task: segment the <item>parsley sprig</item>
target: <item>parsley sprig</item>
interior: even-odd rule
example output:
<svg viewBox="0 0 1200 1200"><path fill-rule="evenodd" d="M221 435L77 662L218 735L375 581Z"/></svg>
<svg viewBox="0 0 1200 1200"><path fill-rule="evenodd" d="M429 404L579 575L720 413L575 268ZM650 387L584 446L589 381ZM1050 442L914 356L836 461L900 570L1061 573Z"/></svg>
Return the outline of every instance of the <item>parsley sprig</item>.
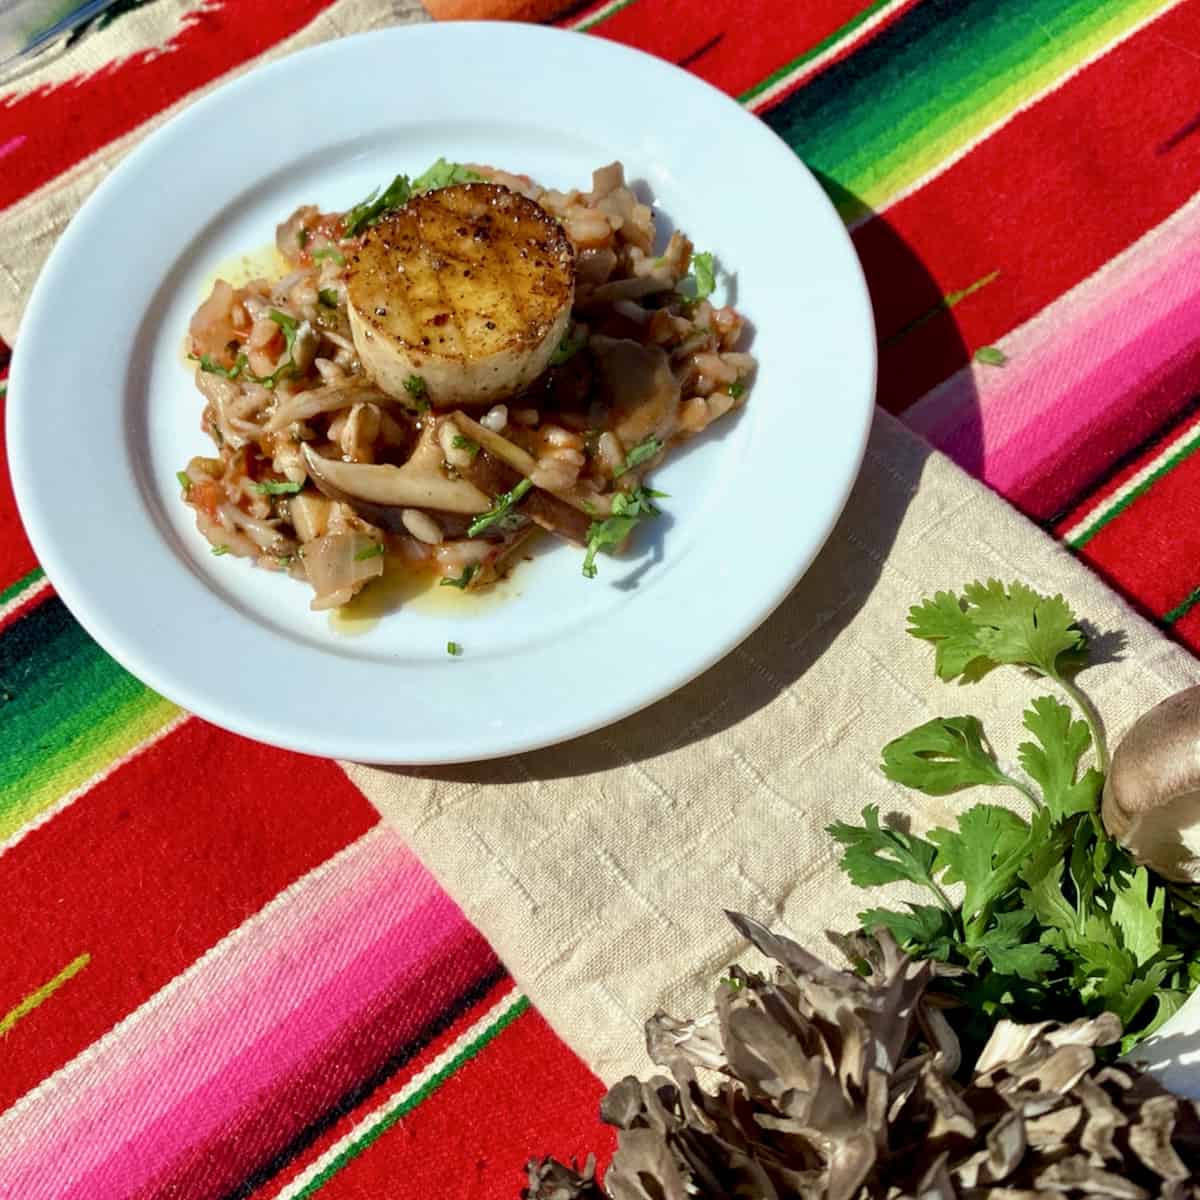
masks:
<svg viewBox="0 0 1200 1200"><path fill-rule="evenodd" d="M1001 805L979 803L961 812L953 828L934 827L924 837L881 823L877 806L865 807L861 824L835 823L828 831L843 846L842 867L856 886L914 885L928 892L933 903L907 903L902 910L876 906L858 915L864 930L887 928L910 953L958 969L938 983L957 1003L950 1013L968 1039L984 1036L1001 1015L1020 1021L1074 1018L1107 1010L1117 1013L1126 1028L1125 1050L1138 1042L1175 1012L1200 979L1200 889L1167 884L1137 865L1105 829L1098 813L1107 760L1099 721L1074 679L1086 662L1087 639L1075 614L1061 596L1047 597L1022 584L970 583L961 594L942 592L910 610L909 633L934 645L936 673L944 680L974 681L997 665L1016 666L1052 681L1075 703L1079 713L1052 695L1037 696L1027 706L1022 720L1030 737L1015 749L1023 777L1003 768L976 716L943 717L924 723L885 746L881 770L892 781L936 797L969 787L1015 788L1032 807L1029 817ZM1093 750L1097 765L1084 766Z"/></svg>

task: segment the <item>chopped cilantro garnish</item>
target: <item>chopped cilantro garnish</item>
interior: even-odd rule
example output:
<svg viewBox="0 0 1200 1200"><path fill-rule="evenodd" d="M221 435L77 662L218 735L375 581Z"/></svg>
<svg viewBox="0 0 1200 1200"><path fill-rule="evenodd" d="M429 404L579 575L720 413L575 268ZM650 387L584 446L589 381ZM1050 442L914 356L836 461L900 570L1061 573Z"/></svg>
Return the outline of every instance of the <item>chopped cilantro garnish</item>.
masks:
<svg viewBox="0 0 1200 1200"><path fill-rule="evenodd" d="M463 652L462 645L454 641L448 641L446 645L447 653L452 656L461 656Z"/></svg>
<svg viewBox="0 0 1200 1200"><path fill-rule="evenodd" d="M513 489L496 497L492 508L475 519L468 528L468 537L474 538L507 515L510 511L531 489L533 485L529 479L522 479Z"/></svg>
<svg viewBox="0 0 1200 1200"><path fill-rule="evenodd" d="M290 495L298 493L304 486L302 482L264 480L253 484L253 489L261 494L268 495Z"/></svg>
<svg viewBox="0 0 1200 1200"><path fill-rule="evenodd" d="M458 183L482 181L484 177L462 165L448 162L440 157L432 166L414 180L403 174L398 174L381 194L376 188L362 201L347 212L345 219L345 237L352 237L376 223L389 212L402 206L415 194L438 189Z"/></svg>
<svg viewBox="0 0 1200 1200"><path fill-rule="evenodd" d="M740 398L745 393L746 385L742 380L738 379L729 385L728 392L735 400Z"/></svg>
<svg viewBox="0 0 1200 1200"><path fill-rule="evenodd" d="M229 547L224 544L211 546L211 554L215 556L223 556L229 552Z"/></svg>
<svg viewBox="0 0 1200 1200"><path fill-rule="evenodd" d="M330 308L337 308L339 304L339 295L336 289L332 288L324 288L319 290L318 297L319 303L324 306Z"/></svg>
<svg viewBox="0 0 1200 1200"><path fill-rule="evenodd" d="M562 365L570 359L586 344L588 339L586 334L581 334L574 330L570 330L564 337L551 356L550 365L555 366Z"/></svg>
<svg viewBox="0 0 1200 1200"><path fill-rule="evenodd" d="M663 493L640 487L629 493L620 492L614 496L611 516L602 521L595 521L590 525L587 549L582 569L585 578L594 578L597 573L595 558L600 549L620 544L640 521L658 515L660 511L654 504L652 500L665 497Z"/></svg>
<svg viewBox="0 0 1200 1200"><path fill-rule="evenodd" d="M663 444L656 436L650 435L631 449L628 453L623 463L614 470L613 477L617 478L634 469L655 456L662 450Z"/></svg>
<svg viewBox="0 0 1200 1200"><path fill-rule="evenodd" d="M190 477L183 471L176 472L176 477L185 494L190 491L192 484Z"/></svg>
<svg viewBox="0 0 1200 1200"><path fill-rule="evenodd" d="M318 261L329 258L336 262L339 265L345 265L345 257L337 247L333 245L327 245L312 252L311 256L314 261Z"/></svg>
<svg viewBox="0 0 1200 1200"><path fill-rule="evenodd" d="M377 187L363 200L349 210L345 218L345 237L352 237L379 221L388 211L403 206L413 194L410 179L405 174L398 174L381 194Z"/></svg>
<svg viewBox="0 0 1200 1200"><path fill-rule="evenodd" d="M375 557L382 556L385 552L385 548L383 544L377 542L355 554L355 561L365 561Z"/></svg>
<svg viewBox="0 0 1200 1200"><path fill-rule="evenodd" d="M437 161L422 174L412 181L412 189L413 193L435 190L456 184L483 181L485 177L461 164L449 162L440 156Z"/></svg>
<svg viewBox="0 0 1200 1200"><path fill-rule="evenodd" d="M472 564L465 567L461 575L457 578L445 577L440 582L440 586L447 586L456 588L460 590L466 589L471 580L477 572L479 568L476 564Z"/></svg>
<svg viewBox="0 0 1200 1200"><path fill-rule="evenodd" d="M247 373L247 377L253 382L257 383L268 389L272 389L283 379L295 374L297 369L294 357L294 345L301 323L292 316L277 309L270 309L267 317L282 330L285 340L286 357L270 375L260 377Z"/></svg>
<svg viewBox="0 0 1200 1200"><path fill-rule="evenodd" d="M231 380L236 380L245 369L248 363L247 356L243 353L238 353L233 366L228 368L222 366L218 363L208 354L204 354L198 357L193 354L189 354L189 359L198 362L200 369L207 373L217 374Z"/></svg>
<svg viewBox="0 0 1200 1200"><path fill-rule="evenodd" d="M428 391L426 381L421 375L411 374L404 381L405 391L412 397L414 406L420 413L426 411L431 407L427 397Z"/></svg>
<svg viewBox="0 0 1200 1200"><path fill-rule="evenodd" d="M681 281L681 285L689 281L693 284L691 294L687 296L687 302L693 304L708 298L715 289L715 266L713 253L708 252L693 254L691 262L691 274Z"/></svg>
<svg viewBox="0 0 1200 1200"><path fill-rule="evenodd" d="M481 448L478 443L460 434L455 434L452 440L452 446L457 449L465 450L474 458L479 452Z"/></svg>
<svg viewBox="0 0 1200 1200"><path fill-rule="evenodd" d="M998 348L993 346L978 347L974 354L975 360L983 364L993 366L1003 366L1007 364L1008 358L1006 354Z"/></svg>

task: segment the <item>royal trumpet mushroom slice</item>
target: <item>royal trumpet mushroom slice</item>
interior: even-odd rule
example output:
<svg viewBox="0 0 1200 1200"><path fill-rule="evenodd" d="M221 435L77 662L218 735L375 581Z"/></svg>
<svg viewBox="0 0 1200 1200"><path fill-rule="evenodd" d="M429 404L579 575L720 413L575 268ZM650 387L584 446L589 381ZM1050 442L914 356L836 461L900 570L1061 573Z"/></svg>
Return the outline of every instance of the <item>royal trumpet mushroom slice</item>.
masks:
<svg viewBox="0 0 1200 1200"><path fill-rule="evenodd" d="M438 465L430 465L419 452L402 466L351 463L324 458L306 444L303 451L305 465L315 486L329 498L347 503L368 521L394 532L401 532L403 509L427 509L476 516L487 511L493 501L467 480L449 478ZM387 510L394 510L394 525Z"/></svg>
<svg viewBox="0 0 1200 1200"><path fill-rule="evenodd" d="M349 317L354 344L365 370L383 390L402 401L417 392L435 408L491 405L524 389L542 374L567 331L575 288L574 250L562 227L534 201L493 183L466 183L420 194L369 229L350 259L347 288Z"/></svg>

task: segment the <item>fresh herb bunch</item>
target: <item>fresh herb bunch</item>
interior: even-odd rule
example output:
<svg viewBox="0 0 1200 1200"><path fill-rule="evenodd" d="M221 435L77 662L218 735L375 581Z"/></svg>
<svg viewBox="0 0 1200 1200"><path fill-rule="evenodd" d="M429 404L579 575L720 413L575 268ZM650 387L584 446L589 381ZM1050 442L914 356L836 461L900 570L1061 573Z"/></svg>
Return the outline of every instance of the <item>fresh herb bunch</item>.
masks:
<svg viewBox="0 0 1200 1200"><path fill-rule="evenodd" d="M862 888L904 882L927 889L934 903L907 903L907 911L876 907L859 914L864 931L888 929L912 955L948 965L938 986L958 1003L950 1014L968 1040L977 1042L1002 1016L1021 1021L1068 1019L1109 1010L1119 1016L1126 1031L1122 1049L1135 1044L1173 1015L1200 980L1200 908L1187 889L1168 884L1139 867L1105 830L1098 812L1109 757L1098 717L1074 679L1087 660L1087 636L1064 598L1043 596L1022 584L991 581L966 585L963 596L944 591L910 610L908 633L934 644L936 673L944 680L974 681L998 665L1018 666L1054 683L1079 712L1049 694L1033 699L1023 716L1030 738L1016 749L1025 779L1003 769L977 717L935 718L884 747L882 772L893 781L935 797L975 786L1011 788L1032 808L1028 818L1000 805L978 804L961 813L955 829L935 828L924 838L880 823L877 806L865 807L861 826L835 822L828 832L845 847L841 865L853 883ZM953 901L947 889L961 884L960 901ZM1097 765L1084 767L1083 760L1093 748Z"/></svg>

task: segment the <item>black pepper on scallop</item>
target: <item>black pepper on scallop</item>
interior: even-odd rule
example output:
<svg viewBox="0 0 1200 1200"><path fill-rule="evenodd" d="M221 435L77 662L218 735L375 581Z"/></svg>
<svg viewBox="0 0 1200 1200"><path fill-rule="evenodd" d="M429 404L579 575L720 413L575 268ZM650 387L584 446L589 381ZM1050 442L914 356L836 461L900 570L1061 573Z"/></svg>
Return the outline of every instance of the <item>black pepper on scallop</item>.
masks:
<svg viewBox="0 0 1200 1200"><path fill-rule="evenodd" d="M575 253L561 225L535 202L494 183L467 183L420 194L370 229L350 265L347 288L349 315L354 342L365 370L383 390L403 400L406 380L417 374L425 381L425 396L434 407L490 406L523 390L543 373L568 329L575 288Z"/></svg>

